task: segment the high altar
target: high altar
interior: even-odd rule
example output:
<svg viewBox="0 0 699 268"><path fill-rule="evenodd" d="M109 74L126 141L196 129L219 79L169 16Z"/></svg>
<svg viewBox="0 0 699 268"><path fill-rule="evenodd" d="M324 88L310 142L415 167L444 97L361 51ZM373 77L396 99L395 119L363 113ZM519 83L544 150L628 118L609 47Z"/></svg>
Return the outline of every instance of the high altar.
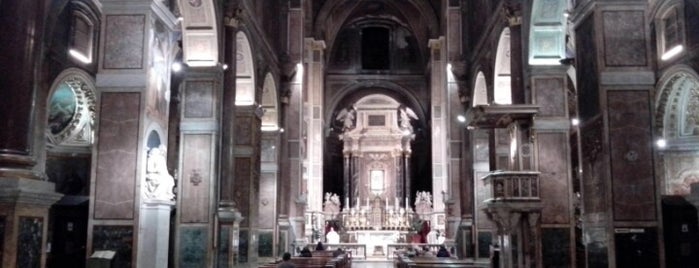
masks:
<svg viewBox="0 0 699 268"><path fill-rule="evenodd" d="M414 221L419 218L429 219L431 215L431 195L425 191L417 194L415 211L411 206L410 201L411 186L409 175L409 159L411 155L410 143L414 138L411 120L417 119L413 111L391 98L384 95L371 95L357 101L354 105L343 110L335 119L342 121L343 133L340 138L343 142L344 165L343 184L344 208L336 194L325 193L324 212L326 219L342 224L341 236L344 242L366 244L368 250L376 255L384 254L388 244L411 241L406 236L411 229Z"/></svg>

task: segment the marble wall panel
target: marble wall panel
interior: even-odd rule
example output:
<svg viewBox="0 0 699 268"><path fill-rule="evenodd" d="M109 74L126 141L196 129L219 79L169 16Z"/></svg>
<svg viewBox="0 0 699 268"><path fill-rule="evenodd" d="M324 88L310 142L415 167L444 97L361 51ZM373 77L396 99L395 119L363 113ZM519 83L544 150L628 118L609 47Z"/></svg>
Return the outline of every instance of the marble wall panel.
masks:
<svg viewBox="0 0 699 268"><path fill-rule="evenodd" d="M567 165L568 153L564 148L567 148L567 133L537 133L539 162L544 164L539 165L540 177L540 193L543 205L542 218L542 223L548 224L561 223L559 224L569 223L569 210L568 212L570 186L569 185L569 173Z"/></svg>
<svg viewBox="0 0 699 268"><path fill-rule="evenodd" d="M184 268L193 268L206 267L207 261L208 236L206 227L182 227L180 231L179 256L179 267Z"/></svg>
<svg viewBox="0 0 699 268"><path fill-rule="evenodd" d="M617 228L614 235L615 243L616 263L618 267L660 267L658 239L657 238L657 230L654 228ZM691 267L682 265L676 267Z"/></svg>
<svg viewBox="0 0 699 268"><path fill-rule="evenodd" d="M226 268L230 266L229 246L230 244L230 232L232 227L228 225L222 225L220 228L218 244L217 263L217 268Z"/></svg>
<svg viewBox="0 0 699 268"><path fill-rule="evenodd" d="M289 251L287 250L286 245L288 231L283 230L279 230L278 235L278 248L277 255L280 256L284 253Z"/></svg>
<svg viewBox="0 0 699 268"><path fill-rule="evenodd" d="M478 232L478 237L477 235L478 243L478 254L479 258L488 258L490 255L490 246L492 242L493 237L491 232Z"/></svg>
<svg viewBox="0 0 699 268"><path fill-rule="evenodd" d="M259 197L259 211L258 224L259 228L274 228L275 224L275 203L277 199L276 190L276 173L265 172L261 174L261 179Z"/></svg>
<svg viewBox="0 0 699 268"><path fill-rule="evenodd" d="M4 216L0 216L0 252L4 252L5 230L6 222L6 217ZM3 263L3 255L5 254L0 253L0 264Z"/></svg>
<svg viewBox="0 0 699 268"><path fill-rule="evenodd" d="M302 45L302 34L295 31L303 28L303 17L300 10L292 10L289 15L288 23L289 23L288 29L293 29L289 35L289 42L288 40L289 48L289 52L291 59L300 59L301 55Z"/></svg>
<svg viewBox="0 0 699 268"><path fill-rule="evenodd" d="M185 88L184 99L184 118L212 118L214 114L214 83L211 81L187 81Z"/></svg>
<svg viewBox="0 0 699 268"><path fill-rule="evenodd" d="M133 240L133 226L112 226L96 225L93 229L93 251L108 250L116 251L116 253L112 263L113 267L131 267L132 260Z"/></svg>
<svg viewBox="0 0 699 268"><path fill-rule="evenodd" d="M252 117L248 116L237 116L236 119L235 133L236 137L235 142L236 145L252 145L252 127L253 121Z"/></svg>
<svg viewBox="0 0 699 268"><path fill-rule="evenodd" d="M252 161L250 157L236 157L234 161L235 161L235 172L234 170L235 178L235 183L237 186L234 192L233 196L238 209L245 218L241 222L241 226L249 226L250 204L250 189L251 185L250 181L251 175L251 165Z"/></svg>
<svg viewBox="0 0 699 268"><path fill-rule="evenodd" d="M542 240L542 246L543 266L553 268L563 268L571 266L570 245L570 231L566 228L541 228Z"/></svg>
<svg viewBox="0 0 699 268"><path fill-rule="evenodd" d="M602 117L598 118L581 127L581 137L583 177L582 182L583 206L585 209L585 213L589 215L605 213L607 209L607 204L606 200L607 196L606 186L603 184L606 180L606 171L602 164L602 134L603 128Z"/></svg>
<svg viewBox="0 0 699 268"><path fill-rule="evenodd" d="M241 263L247 263L248 261L248 255L249 237L249 233L251 233L247 230L241 230L239 231L239 235L238 262Z"/></svg>
<svg viewBox="0 0 699 268"><path fill-rule="evenodd" d="M207 28L211 27L212 21L213 19L208 11L210 8L211 2L207 1L195 0L190 0L192 1L187 1L188 5L182 7L182 11L186 14L188 19L186 22L188 28Z"/></svg>
<svg viewBox="0 0 699 268"><path fill-rule="evenodd" d="M608 246L601 242L594 242L587 245L587 254L588 267L609 267L608 256L607 252Z"/></svg>
<svg viewBox="0 0 699 268"><path fill-rule="evenodd" d="M261 257L273 257L274 235L273 231L261 231L258 236L259 241L258 246L258 256Z"/></svg>
<svg viewBox="0 0 699 268"><path fill-rule="evenodd" d="M133 219L133 212L137 166L139 122L140 106L140 93L128 93L106 92L101 95L101 101L98 140L97 166L95 182L95 194L94 217L98 219Z"/></svg>
<svg viewBox="0 0 699 268"><path fill-rule="evenodd" d="M558 117L566 116L566 95L564 87L564 83L562 78L554 78L551 77L547 78L533 78L533 86L535 93L535 98L536 104L540 106L540 111L538 116L560 116Z"/></svg>
<svg viewBox="0 0 699 268"><path fill-rule="evenodd" d="M583 77L586 79L579 79L578 88L580 95L578 99L579 114L581 121L585 122L599 113L599 92L598 83L599 79L598 70L598 62L595 57L589 55L597 55L597 45L594 38L576 38L576 63L577 77ZM582 21L576 29L576 36L596 36L595 28L594 15L590 15Z"/></svg>
<svg viewBox="0 0 699 268"><path fill-rule="evenodd" d="M481 178L487 175L490 172L484 171L475 171L475 179L474 177L475 185L475 191L476 195L475 197L476 215L477 213L476 221L478 228L485 228L494 226L491 221L487 217L485 213L479 208L482 206L483 202L486 198L487 193L484 182Z"/></svg>
<svg viewBox="0 0 699 268"><path fill-rule="evenodd" d="M603 14L605 61L606 66L645 66L647 63L646 51L645 16L643 11L605 11Z"/></svg>
<svg viewBox="0 0 699 268"><path fill-rule="evenodd" d="M184 134L183 141L182 178L180 182L182 186L180 208L181 214L181 222L186 223L204 223L209 221L210 188L212 175L211 167L212 143L213 137L209 134Z"/></svg>
<svg viewBox="0 0 699 268"><path fill-rule="evenodd" d="M103 69L141 69L143 66L143 50L145 34L145 15L106 15L104 31L104 52Z"/></svg>
<svg viewBox="0 0 699 268"><path fill-rule="evenodd" d="M37 268L41 267L42 245L43 223L43 218L37 217L19 217L19 221L17 243L17 258L16 263L18 268Z"/></svg>
<svg viewBox="0 0 699 268"><path fill-rule="evenodd" d="M609 127L609 134L614 214L615 220L655 220L656 216L655 195L655 187L653 171L651 121L649 92L645 91L610 91L608 95Z"/></svg>

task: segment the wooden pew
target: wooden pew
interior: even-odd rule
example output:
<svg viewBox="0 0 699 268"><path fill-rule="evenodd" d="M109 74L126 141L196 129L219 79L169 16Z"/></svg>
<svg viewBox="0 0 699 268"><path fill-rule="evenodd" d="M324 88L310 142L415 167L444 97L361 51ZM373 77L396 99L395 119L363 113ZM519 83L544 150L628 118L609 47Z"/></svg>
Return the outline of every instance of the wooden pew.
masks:
<svg viewBox="0 0 699 268"><path fill-rule="evenodd" d="M322 256L316 256L314 252L314 257L292 257L291 262L295 264L299 268L351 268L351 262L346 253L337 257L328 256L323 256L327 254L316 254L319 255L324 255ZM272 263L264 264L257 267L261 268L275 268L282 261L276 261Z"/></svg>
<svg viewBox="0 0 699 268"><path fill-rule="evenodd" d="M449 257L445 258L433 257L412 257L400 256L394 259L394 263L396 268L436 268L440 267L447 268L484 268L489 266L483 263L477 263L472 260L462 260L454 258Z"/></svg>

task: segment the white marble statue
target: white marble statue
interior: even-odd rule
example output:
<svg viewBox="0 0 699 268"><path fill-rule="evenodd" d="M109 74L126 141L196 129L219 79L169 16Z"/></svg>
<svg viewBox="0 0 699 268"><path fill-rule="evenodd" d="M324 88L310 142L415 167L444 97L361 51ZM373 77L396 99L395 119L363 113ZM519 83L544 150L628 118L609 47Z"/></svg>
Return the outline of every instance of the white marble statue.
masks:
<svg viewBox="0 0 699 268"><path fill-rule="evenodd" d="M162 200L169 201L174 200L175 196L173 192L175 183L173 176L170 175L167 169L166 158L166 150L164 145L160 145L159 147L151 148L148 153L147 160L146 175L144 191L145 200Z"/></svg>
<svg viewBox="0 0 699 268"><path fill-rule="evenodd" d="M342 109L336 117L336 120L338 120L342 121L343 125L343 131L350 130L348 129L353 129L355 126L356 113L356 109L353 107L349 108Z"/></svg>

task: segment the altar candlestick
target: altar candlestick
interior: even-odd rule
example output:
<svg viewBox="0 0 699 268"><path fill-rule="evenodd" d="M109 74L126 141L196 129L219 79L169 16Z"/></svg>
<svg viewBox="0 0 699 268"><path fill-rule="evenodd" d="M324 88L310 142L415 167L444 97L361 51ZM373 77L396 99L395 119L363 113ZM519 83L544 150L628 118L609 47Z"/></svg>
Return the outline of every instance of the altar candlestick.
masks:
<svg viewBox="0 0 699 268"><path fill-rule="evenodd" d="M346 197L345 200L345 208L349 208L351 207L349 203L349 197Z"/></svg>
<svg viewBox="0 0 699 268"><path fill-rule="evenodd" d="M395 209L398 209L399 205L399 198L397 197L395 197L395 201L394 203Z"/></svg>
<svg viewBox="0 0 699 268"><path fill-rule="evenodd" d="M406 199L405 197L405 208L407 209L409 205L408 202L409 202L407 197Z"/></svg>

